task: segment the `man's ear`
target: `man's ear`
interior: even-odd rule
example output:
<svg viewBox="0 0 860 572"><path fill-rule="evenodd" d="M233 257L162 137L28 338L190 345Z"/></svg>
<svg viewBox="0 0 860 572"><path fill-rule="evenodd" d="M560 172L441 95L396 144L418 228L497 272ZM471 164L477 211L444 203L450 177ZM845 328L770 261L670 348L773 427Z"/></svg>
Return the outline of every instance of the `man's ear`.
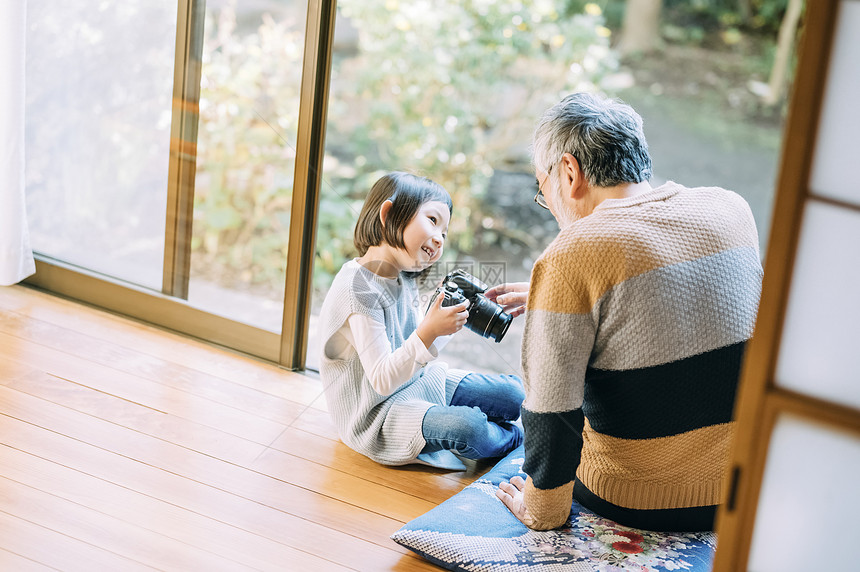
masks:
<svg viewBox="0 0 860 572"><path fill-rule="evenodd" d="M587 190L587 184L578 160L570 153L564 153L561 160L559 167L562 180L562 189L570 198L577 199L582 199Z"/></svg>
<svg viewBox="0 0 860 572"><path fill-rule="evenodd" d="M393 206L393 202L390 200L385 200L381 206L379 215L382 226L384 227L387 218L390 211Z"/></svg>

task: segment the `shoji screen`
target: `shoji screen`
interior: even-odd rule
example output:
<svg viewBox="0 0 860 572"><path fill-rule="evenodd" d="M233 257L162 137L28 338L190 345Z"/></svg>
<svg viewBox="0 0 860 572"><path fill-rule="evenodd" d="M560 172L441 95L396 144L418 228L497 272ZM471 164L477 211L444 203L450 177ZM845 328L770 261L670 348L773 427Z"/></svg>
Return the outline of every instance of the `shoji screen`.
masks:
<svg viewBox="0 0 860 572"><path fill-rule="evenodd" d="M756 330L748 351L736 411L739 425L726 501L718 517L719 546L714 570L768 572L851 569L860 567L855 548L860 524L860 320L860 136L860 0L807 1L804 35L784 149L761 305Z"/></svg>

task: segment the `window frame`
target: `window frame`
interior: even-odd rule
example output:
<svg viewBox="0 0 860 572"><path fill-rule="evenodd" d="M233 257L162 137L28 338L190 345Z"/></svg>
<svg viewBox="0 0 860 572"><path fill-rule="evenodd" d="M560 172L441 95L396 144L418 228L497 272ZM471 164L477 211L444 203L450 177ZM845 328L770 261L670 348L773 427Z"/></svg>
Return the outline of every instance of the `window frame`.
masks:
<svg viewBox="0 0 860 572"><path fill-rule="evenodd" d="M308 0L298 125L297 150L291 211L303 215L290 217L286 279L281 334L272 332L194 308L187 303L191 253L191 234L194 194L205 0L178 0L173 97L162 292L154 291L35 252L36 272L23 283L110 311L163 327L276 363L291 370L302 370L305 366L311 298L311 286L324 147L336 4L336 0Z"/></svg>

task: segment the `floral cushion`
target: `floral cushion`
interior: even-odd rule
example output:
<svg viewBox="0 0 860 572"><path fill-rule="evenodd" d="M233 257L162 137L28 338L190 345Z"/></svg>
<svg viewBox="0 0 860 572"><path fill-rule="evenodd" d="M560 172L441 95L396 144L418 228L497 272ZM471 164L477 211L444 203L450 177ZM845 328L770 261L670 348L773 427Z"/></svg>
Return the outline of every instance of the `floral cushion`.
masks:
<svg viewBox="0 0 860 572"><path fill-rule="evenodd" d="M593 513L573 502L571 516L565 526L551 531L533 531L521 524L495 496L496 488L501 481L522 473L523 451L521 447L512 452L485 475L434 509L406 524L392 536L393 540L446 569L460 571L506 571L611 572L632 571L643 572L682 571L705 572L711 570L716 541L714 533L660 533L624 527Z"/></svg>

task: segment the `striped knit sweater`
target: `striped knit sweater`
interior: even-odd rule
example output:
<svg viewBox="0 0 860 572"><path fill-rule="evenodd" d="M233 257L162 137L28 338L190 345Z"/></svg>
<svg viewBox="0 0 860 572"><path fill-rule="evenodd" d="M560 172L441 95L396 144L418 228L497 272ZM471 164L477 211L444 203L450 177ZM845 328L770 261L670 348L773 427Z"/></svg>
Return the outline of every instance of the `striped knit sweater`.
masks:
<svg viewBox="0 0 860 572"><path fill-rule="evenodd" d="M536 262L532 274L522 355L526 396L524 404L526 500L534 528L545 529L562 525L568 517L573 493L582 504L622 524L659 530L687 530L699 527L695 507L714 509L721 499L721 482L728 460L735 392L745 341L751 336L757 311L762 275L755 224L747 203L735 193L716 188L688 189L671 182L632 198L605 200L590 214L562 231Z"/></svg>

